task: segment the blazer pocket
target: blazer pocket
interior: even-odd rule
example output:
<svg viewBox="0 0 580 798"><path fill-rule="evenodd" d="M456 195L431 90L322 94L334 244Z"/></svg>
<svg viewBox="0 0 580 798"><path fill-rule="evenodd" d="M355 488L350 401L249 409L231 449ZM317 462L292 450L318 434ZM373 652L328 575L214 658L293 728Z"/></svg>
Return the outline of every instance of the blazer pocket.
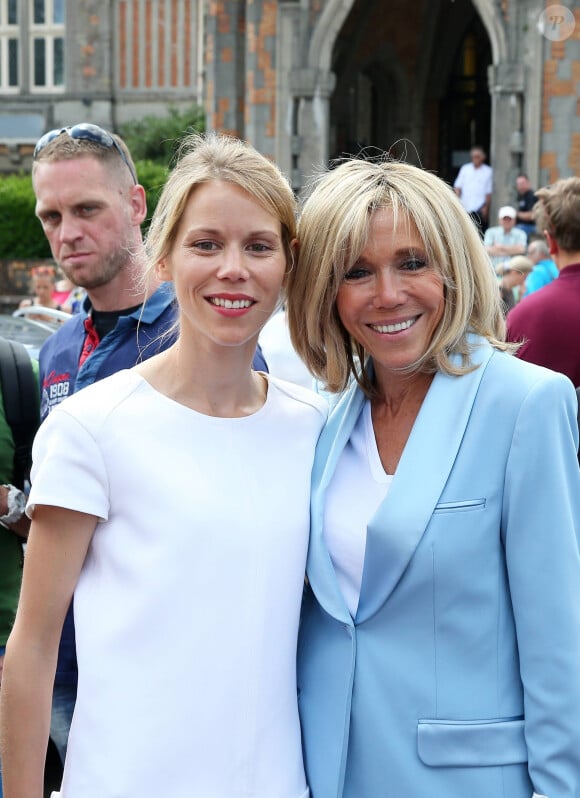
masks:
<svg viewBox="0 0 580 798"><path fill-rule="evenodd" d="M418 755L424 764L434 767L472 767L508 765L527 762L528 757L524 734L524 718L500 719L483 720L447 720L419 719L418 724Z"/></svg>
<svg viewBox="0 0 580 798"><path fill-rule="evenodd" d="M442 502L437 504L434 509L434 514L443 513L471 512L485 509L487 499L483 498L476 499L450 502Z"/></svg>

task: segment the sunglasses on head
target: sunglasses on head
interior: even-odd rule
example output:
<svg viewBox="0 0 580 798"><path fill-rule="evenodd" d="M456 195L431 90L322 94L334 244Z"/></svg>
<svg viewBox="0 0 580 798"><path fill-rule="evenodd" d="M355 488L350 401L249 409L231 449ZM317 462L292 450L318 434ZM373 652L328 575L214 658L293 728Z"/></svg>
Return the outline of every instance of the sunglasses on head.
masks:
<svg viewBox="0 0 580 798"><path fill-rule="evenodd" d="M110 133L98 126L90 123L79 123L81 124L54 129L44 134L38 141L34 150L33 158L36 159L41 152L45 148L60 135L67 134L72 140L86 140L108 149L114 148L128 168L135 183L137 183L137 179L133 169L122 149Z"/></svg>

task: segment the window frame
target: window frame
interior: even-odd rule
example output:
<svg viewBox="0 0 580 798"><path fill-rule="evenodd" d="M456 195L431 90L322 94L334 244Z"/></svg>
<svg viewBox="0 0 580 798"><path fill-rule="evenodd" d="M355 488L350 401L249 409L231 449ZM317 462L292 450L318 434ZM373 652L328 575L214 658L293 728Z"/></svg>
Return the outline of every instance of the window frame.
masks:
<svg viewBox="0 0 580 798"><path fill-rule="evenodd" d="M8 2L0 4L0 91L3 94L16 94L20 92L22 79L21 44L21 18L19 4L16 4L16 22L12 23L8 22ZM10 72L10 41L15 41L17 50L16 59L16 84L9 84Z"/></svg>
<svg viewBox="0 0 580 798"><path fill-rule="evenodd" d="M40 0L44 6L44 23L36 23L34 19L35 5L39 0L29 0L29 22L27 35L28 45L29 83L28 90L30 94L45 94L64 93L66 89L66 41L65 37L66 23L66 6L63 2L63 22L54 22L55 0ZM44 41L44 72L45 84L36 84L36 41ZM55 58L56 44L57 40L62 40L62 83L56 83L54 79L55 75Z"/></svg>

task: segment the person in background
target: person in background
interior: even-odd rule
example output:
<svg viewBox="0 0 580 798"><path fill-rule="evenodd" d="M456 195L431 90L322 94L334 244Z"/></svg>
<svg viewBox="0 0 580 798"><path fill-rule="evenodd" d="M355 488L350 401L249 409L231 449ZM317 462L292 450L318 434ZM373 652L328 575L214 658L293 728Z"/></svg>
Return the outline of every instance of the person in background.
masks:
<svg viewBox="0 0 580 798"><path fill-rule="evenodd" d="M68 277L64 276L56 282L52 297L55 302L59 303L66 312L73 313L79 313L82 303L86 295L84 289L74 285Z"/></svg>
<svg viewBox="0 0 580 798"><path fill-rule="evenodd" d="M549 249L544 239L540 238L531 240L528 244L527 252L527 256L533 264L533 269L526 279L525 297L544 287L558 277L558 268L550 256Z"/></svg>
<svg viewBox="0 0 580 798"><path fill-rule="evenodd" d="M32 268L30 273L32 298L28 298L21 301L19 307L21 308L37 306L60 311L64 310L63 305L54 299L54 292L56 280L56 272L53 266L40 266ZM40 313L28 314L29 318L39 321L50 321L54 319L50 314L44 314Z"/></svg>
<svg viewBox="0 0 580 798"><path fill-rule="evenodd" d="M30 521L25 513L26 497L24 490L26 486L20 478L15 451L17 443L7 418L3 389L18 393L20 387L11 383L5 384L1 379L2 390L0 390L0 691L1 686L6 643L14 621L21 586L23 558L23 544L28 535ZM38 417L33 425L29 419L21 418L18 423L25 426L27 439L31 440L38 423ZM37 364L34 360L30 366L32 379L37 377ZM2 769L0 760L0 798L3 794L1 780ZM14 373L16 379L21 379L17 369ZM4 356L5 351L3 347L0 357ZM36 415L38 415L38 407L36 403Z"/></svg>
<svg viewBox="0 0 580 798"><path fill-rule="evenodd" d="M525 232L528 238L537 231L533 217L533 208L537 200L528 177L526 174L522 173L516 177L517 200L516 205L517 210L516 223L516 227Z"/></svg>
<svg viewBox="0 0 580 798"><path fill-rule="evenodd" d="M515 227L515 223L517 212L512 206L504 206L499 209L498 215L499 225L486 229L484 236L484 245L494 269L507 259L516 255L525 254L526 250L527 238L525 233Z"/></svg>
<svg viewBox="0 0 580 798"><path fill-rule="evenodd" d="M9 434L2 409L0 406L0 478L6 481L0 487L0 690L1 690L3 666L6 643L14 621L20 588L22 572L23 555L22 544L28 532L29 520L24 516L25 500L24 494L18 489L10 484L11 460L4 455L8 452L5 439ZM0 798L3 794L1 782L2 764L0 759Z"/></svg>
<svg viewBox="0 0 580 798"><path fill-rule="evenodd" d="M526 280L533 268L533 264L530 259L522 255L517 255L496 267L496 272L500 279L499 285L505 314L520 301L525 291Z"/></svg>
<svg viewBox="0 0 580 798"><path fill-rule="evenodd" d="M485 150L479 146L473 146L470 152L470 162L462 165L454 183L454 189L462 204L482 232L486 230L488 223L493 184L493 169L485 163L486 157Z"/></svg>
<svg viewBox="0 0 580 798"><path fill-rule="evenodd" d="M314 798L498 798L579 797L580 785L580 481L576 392L566 377L515 358L504 339L505 327L496 280L476 228L448 186L435 175L408 164L385 161L347 161L319 178L302 209L299 226L300 255L288 287L288 312L293 343L316 376L338 396L318 443L313 472L311 510L312 526L298 656L298 684L307 776Z"/></svg>
<svg viewBox="0 0 580 798"><path fill-rule="evenodd" d="M121 138L93 124L80 123L71 127L55 129L47 133L38 141L34 153L32 180L36 198L36 212L51 248L53 258L67 279L86 292L80 311L47 340L40 352L41 419L45 418L63 399L97 381L145 360L173 344L176 313L173 293L166 284L152 280L144 284L146 261L141 228L147 213L145 190L139 183L131 155ZM65 621L56 673L51 734L63 762L76 694L77 674L72 606ZM267 368L258 350L254 361L257 369Z"/></svg>
<svg viewBox="0 0 580 798"><path fill-rule="evenodd" d="M308 388L314 388L313 377L295 350L291 340L288 327L286 310L283 305L266 323L260 334L259 340L262 351L268 363L269 372L278 377Z"/></svg>
<svg viewBox="0 0 580 798"><path fill-rule="evenodd" d="M149 229L147 251L156 280L173 286L179 310L177 341L163 353L87 388L60 404L42 425L35 442L29 512L32 517L19 609L7 647L2 712L5 798L42 798L42 755L46 746L51 688L60 628L74 589L79 671L78 693L61 790L62 798L193 796L220 798L307 798L296 695L296 645L308 541L310 482L315 445L326 416L326 403L313 392L253 370L258 333L279 302L282 286L292 266L295 247L295 199L287 181L269 160L238 140L211 135L188 139L163 191Z"/></svg>
<svg viewBox="0 0 580 798"><path fill-rule="evenodd" d="M511 311L507 317L508 340L522 344L517 353L519 358L549 368L566 375L576 387L580 386L580 177L569 177L537 191L538 202L534 208L534 216L538 228L543 231L549 252L559 271L558 277L528 297Z"/></svg>

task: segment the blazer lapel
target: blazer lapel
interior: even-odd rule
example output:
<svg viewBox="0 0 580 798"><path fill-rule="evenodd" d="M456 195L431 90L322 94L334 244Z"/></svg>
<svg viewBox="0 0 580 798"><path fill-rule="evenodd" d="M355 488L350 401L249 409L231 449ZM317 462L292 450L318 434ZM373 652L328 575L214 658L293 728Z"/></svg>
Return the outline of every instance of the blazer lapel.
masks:
<svg viewBox="0 0 580 798"><path fill-rule="evenodd" d="M468 374L458 377L436 374L413 427L387 496L368 525L363 578L356 623L366 621L381 607L398 583L425 531L454 464L486 365L493 352L490 344L484 343L475 350L472 360L480 366Z"/></svg>
<svg viewBox="0 0 580 798"><path fill-rule="evenodd" d="M307 573L310 584L321 606L335 618L352 625L353 620L342 595L331 558L323 534L325 497L327 488L336 468L337 463L349 439L365 401L365 395L354 385L341 399L331 413L318 441L312 475L311 530L307 563Z"/></svg>

